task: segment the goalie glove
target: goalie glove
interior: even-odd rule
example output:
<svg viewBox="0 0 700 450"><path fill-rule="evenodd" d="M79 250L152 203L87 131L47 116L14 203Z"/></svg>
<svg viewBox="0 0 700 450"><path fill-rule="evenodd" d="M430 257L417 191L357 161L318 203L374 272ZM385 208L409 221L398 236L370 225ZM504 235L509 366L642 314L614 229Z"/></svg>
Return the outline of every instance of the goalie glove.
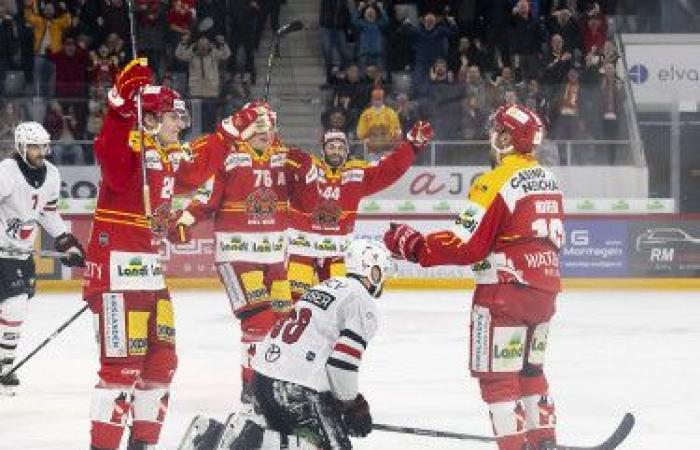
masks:
<svg viewBox="0 0 700 450"><path fill-rule="evenodd" d="M124 117L131 117L134 113L136 109L135 97L141 88L150 84L153 82L153 74L151 70L147 65L147 60L144 58L135 58L125 66L117 77L113 86L108 93L107 100L109 107Z"/></svg>
<svg viewBox="0 0 700 450"><path fill-rule="evenodd" d="M370 413L370 408L368 403L365 399L362 394L358 394L355 399L347 402L342 402L342 418L349 435L355 437L366 437L372 430L372 417Z"/></svg>
<svg viewBox="0 0 700 450"><path fill-rule="evenodd" d="M69 233L64 233L55 238L54 246L57 251L63 253L67 253L67 256L61 258L60 260L62 264L68 267L85 267L85 253L83 247L73 234Z"/></svg>
<svg viewBox="0 0 700 450"><path fill-rule="evenodd" d="M189 243L192 239L191 234L191 227L196 223L196 219L187 209L176 212L174 219L174 223L169 227L168 234L168 239L171 244L177 245Z"/></svg>
<svg viewBox="0 0 700 450"><path fill-rule="evenodd" d="M415 150L419 152L425 150L432 139L434 134L432 126L428 121L417 121L412 127L407 134L407 139L413 146Z"/></svg>
<svg viewBox="0 0 700 450"><path fill-rule="evenodd" d="M425 244L425 238L421 233L407 225L403 224L390 223L390 229L384 234L384 242L388 250L393 254L414 263L418 261L417 251Z"/></svg>

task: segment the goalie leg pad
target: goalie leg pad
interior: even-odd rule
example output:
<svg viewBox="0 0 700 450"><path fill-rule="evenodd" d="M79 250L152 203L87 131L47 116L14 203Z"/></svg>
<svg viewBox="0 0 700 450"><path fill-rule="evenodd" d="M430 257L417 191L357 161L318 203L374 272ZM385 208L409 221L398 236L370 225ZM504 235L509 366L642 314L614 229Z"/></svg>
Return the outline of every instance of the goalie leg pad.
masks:
<svg viewBox="0 0 700 450"><path fill-rule="evenodd" d="M196 415L193 419L180 442L177 450L209 450L214 449L223 430L224 424L220 422L202 415Z"/></svg>

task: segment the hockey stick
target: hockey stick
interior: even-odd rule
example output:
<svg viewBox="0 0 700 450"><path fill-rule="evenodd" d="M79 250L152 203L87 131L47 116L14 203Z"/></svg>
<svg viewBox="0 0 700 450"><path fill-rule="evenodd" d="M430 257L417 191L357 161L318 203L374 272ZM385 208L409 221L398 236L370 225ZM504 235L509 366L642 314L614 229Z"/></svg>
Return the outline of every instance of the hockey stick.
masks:
<svg viewBox="0 0 700 450"><path fill-rule="evenodd" d="M269 53L267 66L266 79L263 99L266 103L268 99L274 60L277 52L275 50L279 45L282 36L298 31L304 28L304 23L298 19L279 28L274 34Z"/></svg>
<svg viewBox="0 0 700 450"><path fill-rule="evenodd" d="M58 259L70 256L70 252L63 252L48 250L25 250L21 249L13 248L0 247L0 251L10 255L34 255L38 256L42 258L53 258Z"/></svg>
<svg viewBox="0 0 700 450"><path fill-rule="evenodd" d="M372 429L382 431L409 434L440 438L446 438L462 440L485 442L495 442L496 438L488 436L451 432L436 430L381 424L374 423ZM630 413L626 413L612 434L603 442L597 445L589 446L574 446L558 444L556 450L612 450L616 448L624 441L631 431L635 423L635 417Z"/></svg>
<svg viewBox="0 0 700 450"><path fill-rule="evenodd" d="M11 370L2 377L3 378L8 377L17 371L21 367L31 358L45 346L57 336L83 313L84 311L88 309L88 305L86 304L78 311L65 322L55 331L40 344L32 351L19 362L13 366Z"/></svg>
<svg viewBox="0 0 700 450"><path fill-rule="evenodd" d="M143 113L141 90L137 95L137 119L140 147L141 164L142 186L142 194L144 210L144 215L149 226L149 228L152 224L152 213L150 195L150 187L148 181L146 167L146 160L144 140ZM138 58L136 39L136 28L134 16L134 0L127 0L128 11L130 26L132 58ZM147 65L147 58L139 58L140 63L143 67Z"/></svg>

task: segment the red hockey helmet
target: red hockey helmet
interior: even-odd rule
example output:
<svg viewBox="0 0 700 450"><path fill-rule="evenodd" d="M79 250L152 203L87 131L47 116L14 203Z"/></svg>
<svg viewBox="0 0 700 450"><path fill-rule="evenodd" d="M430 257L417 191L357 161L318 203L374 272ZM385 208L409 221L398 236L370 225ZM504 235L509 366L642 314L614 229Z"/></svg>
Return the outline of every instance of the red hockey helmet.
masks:
<svg viewBox="0 0 700 450"><path fill-rule="evenodd" d="M511 106L502 106L496 110L491 119L490 132L492 150L499 155L507 154L515 151L522 153L531 153L542 141L544 132L542 122L536 113L521 105L515 105ZM502 145L501 140L501 133L507 132L510 136L510 141L509 145Z"/></svg>
<svg viewBox="0 0 700 450"><path fill-rule="evenodd" d="M173 111L177 113L183 120L188 128L190 124L190 117L184 101L178 93L174 90L164 86L150 85L143 88L141 95L142 108L144 112L150 112L160 114Z"/></svg>

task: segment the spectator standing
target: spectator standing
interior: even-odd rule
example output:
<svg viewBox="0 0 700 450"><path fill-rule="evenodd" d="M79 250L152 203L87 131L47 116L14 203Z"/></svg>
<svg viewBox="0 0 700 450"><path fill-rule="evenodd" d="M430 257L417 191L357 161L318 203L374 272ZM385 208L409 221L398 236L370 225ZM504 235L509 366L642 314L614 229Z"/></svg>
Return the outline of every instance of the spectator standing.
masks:
<svg viewBox="0 0 700 450"><path fill-rule="evenodd" d="M202 128L204 132L212 132L217 120L216 116L217 102L220 92L220 79L219 64L230 56L231 52L222 35L216 36L214 45L210 42L206 36L200 36L195 44L191 44L189 36L185 35L176 50L175 54L177 58L188 63L188 83L190 96L202 98Z"/></svg>
<svg viewBox="0 0 700 450"><path fill-rule="evenodd" d="M605 17L598 13L587 16L583 29L583 51L585 55L591 52L596 53L602 49L607 39L607 23Z"/></svg>
<svg viewBox="0 0 700 450"><path fill-rule="evenodd" d="M0 110L0 159L3 159L14 152L14 135L15 129L21 122L25 121L26 116L17 104L11 101L7 101Z"/></svg>
<svg viewBox="0 0 700 450"><path fill-rule="evenodd" d="M466 80L464 84L464 90L467 97L474 97L478 108L486 111L490 109L492 103L489 94L489 87L481 76L481 72L478 66L474 65L469 67L467 70Z"/></svg>
<svg viewBox="0 0 700 450"><path fill-rule="evenodd" d="M166 16L166 20L168 28L167 35L168 48L167 52L172 58L173 51L180 43L185 35L189 35L194 24L194 19L192 12L182 0L173 0L171 7ZM179 69L184 69L175 62L174 66Z"/></svg>
<svg viewBox="0 0 700 450"><path fill-rule="evenodd" d="M619 119L620 103L619 92L620 86L612 63L608 63L603 66L600 90L601 98L600 104L602 123L602 136L604 140L615 140L620 139L620 123ZM613 166L617 160L617 145L613 144L608 144L607 148L608 154L608 163Z"/></svg>
<svg viewBox="0 0 700 450"><path fill-rule="evenodd" d="M338 66L340 70L344 70L349 61L346 49L345 32L349 25L350 21L350 12L347 4L347 0L320 0L319 15L319 21L321 37L321 42L326 72L326 84L330 86L333 82L333 71L334 63L337 54L339 62Z"/></svg>
<svg viewBox="0 0 700 450"><path fill-rule="evenodd" d="M44 121L44 125L54 142L53 149L53 159L57 165L70 164L83 164L84 160L82 147L76 143L76 136L79 136L79 122L72 107L69 106L65 112L58 101L54 100L49 103Z"/></svg>
<svg viewBox="0 0 700 450"><path fill-rule="evenodd" d="M349 66L345 72L345 79L336 86L333 105L342 108L346 113L350 125L355 124L361 112L369 103L372 86L369 82L363 81L360 77L360 71L357 65L354 64Z"/></svg>
<svg viewBox="0 0 700 450"><path fill-rule="evenodd" d="M538 77L540 69L539 56L541 46L545 39L545 35L544 30L538 18L532 15L530 4L527 0L519 0L513 10L513 15L511 25L509 32L510 40L510 49L512 62L512 66L519 70L521 77L528 79Z"/></svg>
<svg viewBox="0 0 700 450"><path fill-rule="evenodd" d="M574 61L572 53L566 50L563 39L561 35L556 34L551 37L550 44L550 52L544 56L544 68L543 81L550 90L563 83L570 68L574 67Z"/></svg>
<svg viewBox="0 0 700 450"><path fill-rule="evenodd" d="M255 36L259 5L253 0L233 0L232 7L232 23L231 44L232 56L230 60L232 70L240 74L247 74L247 76L240 75L242 87L245 83L245 79L249 77L251 83L256 85L255 53ZM238 54L238 49L243 46L244 56L244 68L242 72L237 68Z"/></svg>
<svg viewBox="0 0 700 450"><path fill-rule="evenodd" d="M129 57L129 53L125 47L125 41L116 33L110 33L107 37L105 41L109 51L109 56L116 58L117 63L119 67L125 66L130 59Z"/></svg>
<svg viewBox="0 0 700 450"><path fill-rule="evenodd" d="M410 130L417 121L419 120L418 107L416 103L409 100L408 94L404 93L399 93L396 98L396 103L395 110L399 118L401 129L405 129Z"/></svg>
<svg viewBox="0 0 700 450"><path fill-rule="evenodd" d="M387 150L392 147L395 140L400 137L401 133L400 121L396 112L391 108L384 104L384 91L381 89L373 89L371 96L371 105L363 111L358 121L356 134L358 139L365 141L368 149L371 153L375 153Z"/></svg>
<svg viewBox="0 0 700 450"><path fill-rule="evenodd" d="M357 53L361 69L371 65L377 66L382 70L386 69L384 42L382 31L388 24L388 16L381 5L371 0L368 5L361 1L357 7L351 8L351 21L359 36L359 42Z"/></svg>
<svg viewBox="0 0 700 450"><path fill-rule="evenodd" d="M90 45L94 45L102 41L105 35L101 27L104 22L103 18L102 8L105 6L103 2L91 0L75 0L69 4L71 15L73 19L73 25L70 33L73 35L83 35L88 38ZM152 1L150 0L139 0L139 2L144 1Z"/></svg>
<svg viewBox="0 0 700 450"><path fill-rule="evenodd" d="M164 54L163 43L165 39L164 26L163 28L164 19L159 0L138 0L137 5L137 22L139 26L138 31L138 48L140 53L147 57L149 66L153 69L155 73L161 73L162 69L161 64Z"/></svg>
<svg viewBox="0 0 700 450"><path fill-rule="evenodd" d="M447 59L448 41L449 37L457 34L458 30L455 21L453 17L447 17L446 21L442 22L438 24L437 19L434 14L426 14L418 27L406 21L401 31L407 35L413 48L415 57L413 81L416 92L419 96L425 95L429 78L429 71L436 59L440 58Z"/></svg>
<svg viewBox="0 0 700 450"><path fill-rule="evenodd" d="M102 10L102 31L108 36L113 33L117 35L122 41L131 42L129 15L128 14L128 8L124 0L104 0L105 5ZM130 45L126 47L130 49Z"/></svg>
<svg viewBox="0 0 700 450"><path fill-rule="evenodd" d="M56 97L71 99L82 98L86 96L87 92L87 75L89 64L89 56L87 52L76 45L75 38L71 37L65 37L61 50L55 53L50 51L47 54L54 64L56 69L55 92Z"/></svg>
<svg viewBox="0 0 700 450"><path fill-rule="evenodd" d="M64 32L71 26L71 16L67 11L62 10L57 14L54 6L51 2L44 5L42 13L35 11L31 8L25 8L25 20L31 25L34 35L34 69L37 76L37 94L43 96L50 96L51 80L54 73L54 66L47 54L49 52L58 52L61 48L63 36Z"/></svg>
<svg viewBox="0 0 700 450"><path fill-rule="evenodd" d="M579 80L579 72L574 68L570 68L567 74L566 83L562 86L556 102L558 115L553 126L553 133L555 138L560 139L579 139L583 134L585 127L581 117L581 86ZM560 161L563 163L568 162L564 146L560 146L559 150L560 154Z"/></svg>
<svg viewBox="0 0 700 450"><path fill-rule="evenodd" d="M97 51L90 52L90 61L89 72L91 79L90 91L91 97L104 98L106 93L114 83L115 78L119 71L119 62L116 56L110 55L109 49L105 44L101 44Z"/></svg>
<svg viewBox="0 0 700 450"><path fill-rule="evenodd" d="M12 17L4 5L0 3L0 95L4 95L4 86L7 69L14 65L13 60L16 53L17 39L17 28Z"/></svg>
<svg viewBox="0 0 700 450"><path fill-rule="evenodd" d="M523 104L531 110L536 112L542 121L546 130L549 131L551 123L549 107L549 101L542 91L539 81L536 79L530 79L527 83L525 92L523 96Z"/></svg>
<svg viewBox="0 0 700 450"><path fill-rule="evenodd" d="M548 28L550 36L557 34L561 36L563 40L564 50L573 54L578 50L579 52L583 48L581 30L578 24L572 17L572 13L568 8L563 8L553 12L550 19L548 21Z"/></svg>
<svg viewBox="0 0 700 450"><path fill-rule="evenodd" d="M331 107L322 114L321 121L324 131L329 130L340 130L347 134L350 132L350 125L345 110L339 107Z"/></svg>
<svg viewBox="0 0 700 450"><path fill-rule="evenodd" d="M458 78L460 82L465 82L468 68L471 66L476 66L482 69L486 56L479 39L474 39L472 40L467 37L462 37L459 41L459 45L457 55L457 61L454 61L451 67L458 72Z"/></svg>

